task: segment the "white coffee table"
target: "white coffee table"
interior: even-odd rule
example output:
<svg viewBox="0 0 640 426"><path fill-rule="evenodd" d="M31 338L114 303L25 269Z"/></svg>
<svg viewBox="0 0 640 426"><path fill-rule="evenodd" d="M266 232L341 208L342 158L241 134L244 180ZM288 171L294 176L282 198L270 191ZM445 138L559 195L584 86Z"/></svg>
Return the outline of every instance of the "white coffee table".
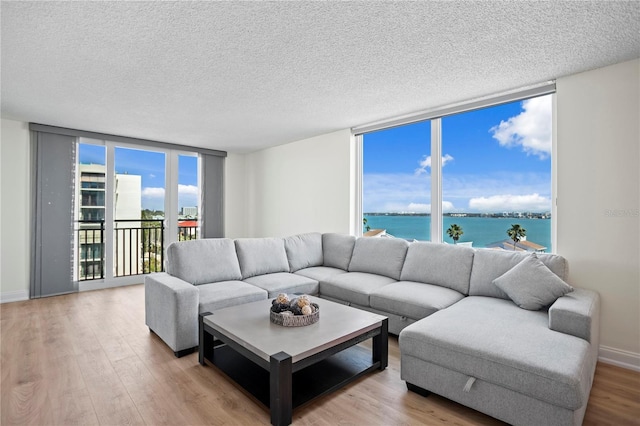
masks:
<svg viewBox="0 0 640 426"><path fill-rule="evenodd" d="M329 393L374 370L384 370L388 364L388 321L386 317L314 297L309 298L320 306L320 318L318 322L304 327L284 327L271 323L269 317L270 299L222 309L212 314L208 312L200 314L199 362L203 365L209 363L217 367L269 408L273 425L287 425L291 423L293 409L319 396ZM355 345L369 339L373 340L371 351ZM214 340L219 340L225 344L214 346Z"/></svg>

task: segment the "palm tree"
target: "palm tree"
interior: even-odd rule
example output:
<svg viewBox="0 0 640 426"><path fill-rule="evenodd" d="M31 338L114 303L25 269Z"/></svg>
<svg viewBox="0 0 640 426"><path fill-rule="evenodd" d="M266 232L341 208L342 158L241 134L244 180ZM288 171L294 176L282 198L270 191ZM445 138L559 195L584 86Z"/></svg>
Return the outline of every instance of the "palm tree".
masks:
<svg viewBox="0 0 640 426"><path fill-rule="evenodd" d="M363 219L363 224L366 230L366 231L370 231L371 229L371 228L368 224L367 225L368 221L366 217L364 218Z"/></svg>
<svg viewBox="0 0 640 426"><path fill-rule="evenodd" d="M512 224L511 228L507 230L507 234L514 242L514 252L516 249L516 245L522 238L526 236L526 229L522 228L519 224Z"/></svg>
<svg viewBox="0 0 640 426"><path fill-rule="evenodd" d="M447 231L448 236L452 238L454 242L454 244L457 244L458 239L459 240L460 236L464 234L463 230L460 226L456 224L452 224L447 230L446 233Z"/></svg>

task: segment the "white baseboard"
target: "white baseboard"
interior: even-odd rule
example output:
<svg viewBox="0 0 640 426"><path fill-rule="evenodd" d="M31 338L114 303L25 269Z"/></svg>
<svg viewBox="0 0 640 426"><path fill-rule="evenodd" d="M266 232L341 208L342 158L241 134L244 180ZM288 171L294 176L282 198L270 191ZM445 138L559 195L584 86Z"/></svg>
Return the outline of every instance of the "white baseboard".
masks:
<svg viewBox="0 0 640 426"><path fill-rule="evenodd" d="M598 360L604 363L615 365L624 368L636 371L640 371L640 354L605 346L600 346L599 351L599 356Z"/></svg>
<svg viewBox="0 0 640 426"><path fill-rule="evenodd" d="M28 300L29 298L29 294L28 290L20 290L14 291L4 292L0 293L0 303L8 303L12 302Z"/></svg>

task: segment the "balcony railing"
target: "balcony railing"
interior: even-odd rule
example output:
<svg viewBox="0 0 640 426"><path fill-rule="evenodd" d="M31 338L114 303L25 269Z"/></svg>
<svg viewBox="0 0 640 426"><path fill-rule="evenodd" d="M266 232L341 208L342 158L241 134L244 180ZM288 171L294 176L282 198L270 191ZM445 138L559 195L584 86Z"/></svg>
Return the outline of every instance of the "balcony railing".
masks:
<svg viewBox="0 0 640 426"><path fill-rule="evenodd" d="M130 276L163 271L164 237L164 229L163 220L132 219L134 220L116 220L113 234L114 254L113 261L114 277ZM105 248L104 244L106 235L105 224L103 220L78 220L76 225L78 276L79 280L105 279Z"/></svg>
<svg viewBox="0 0 640 426"><path fill-rule="evenodd" d="M88 280L104 278L104 235L105 231L104 226L104 221L100 220L78 220L76 223L76 240L78 271L78 280Z"/></svg>

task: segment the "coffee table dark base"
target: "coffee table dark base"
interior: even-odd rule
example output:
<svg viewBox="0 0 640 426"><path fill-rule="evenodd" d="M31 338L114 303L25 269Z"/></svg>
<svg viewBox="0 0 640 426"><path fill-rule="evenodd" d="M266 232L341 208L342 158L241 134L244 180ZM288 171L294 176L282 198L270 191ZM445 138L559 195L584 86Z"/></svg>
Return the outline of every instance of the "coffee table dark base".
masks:
<svg viewBox="0 0 640 426"><path fill-rule="evenodd" d="M292 424L292 410L316 398L334 391L374 370L384 370L388 364L388 321L384 320L381 327L370 331L294 364L288 354L282 352L272 355L269 363L226 337L210 329L201 319L209 313L205 313L200 315L200 334L199 359L202 366L208 363L218 368L271 411L271 423L278 426ZM373 343L371 351L356 344L373 338ZM214 336L226 344L214 348L213 344Z"/></svg>

